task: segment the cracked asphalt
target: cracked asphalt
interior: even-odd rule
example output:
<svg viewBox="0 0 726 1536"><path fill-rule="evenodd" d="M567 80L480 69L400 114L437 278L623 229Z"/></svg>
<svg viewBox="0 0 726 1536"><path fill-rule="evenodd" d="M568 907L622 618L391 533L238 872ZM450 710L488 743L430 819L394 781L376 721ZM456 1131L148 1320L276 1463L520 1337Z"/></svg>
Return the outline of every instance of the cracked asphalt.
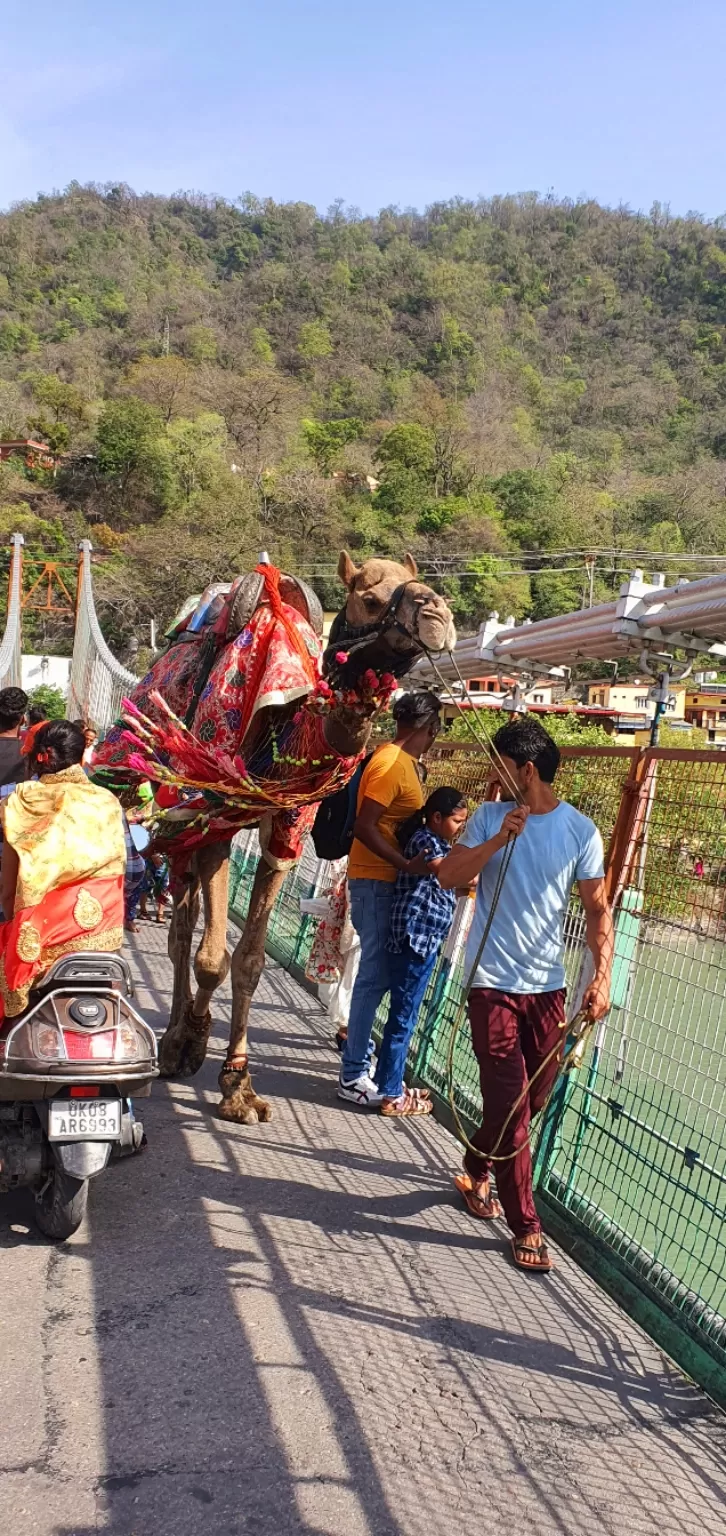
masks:
<svg viewBox="0 0 726 1536"><path fill-rule="evenodd" d="M214 1120L215 1081L228 1013L227 994L217 1004L218 1032L205 1070L194 1081L157 1085L142 1109L150 1141L146 1154L108 1169L92 1189L87 1221L71 1243L52 1248L35 1235L27 1196L0 1197L0 1457L1 1536L239 1536L460 1536L551 1536L695 1536L726 1531L726 1421L589 1279L561 1253L552 1278L524 1276L511 1267L503 1225L479 1226L458 1206L450 1180L459 1158L452 1139L431 1121L392 1123L337 1103L336 1064L318 1006L287 975L268 964L255 1007L252 1041L257 1087L274 1101L270 1125L239 1129ZM140 1005L161 1028L171 981L163 932L144 924L134 949Z"/></svg>

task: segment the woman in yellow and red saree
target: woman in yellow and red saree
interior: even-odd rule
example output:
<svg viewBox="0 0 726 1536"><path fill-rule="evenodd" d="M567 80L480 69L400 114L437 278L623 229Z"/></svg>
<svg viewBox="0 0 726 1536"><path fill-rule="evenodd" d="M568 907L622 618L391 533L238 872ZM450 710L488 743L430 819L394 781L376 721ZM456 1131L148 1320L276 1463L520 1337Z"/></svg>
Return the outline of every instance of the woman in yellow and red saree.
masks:
<svg viewBox="0 0 726 1536"><path fill-rule="evenodd" d="M0 1019L17 1016L26 1007L30 990L58 958L67 953L88 950L113 951L121 948L123 936L123 890L126 850L121 808L112 793L91 783L81 765L86 740L79 727L67 721L52 721L42 727L33 743L29 768L39 779L20 784L0 806L0 819L4 840L0 883L5 920L0 926Z"/></svg>

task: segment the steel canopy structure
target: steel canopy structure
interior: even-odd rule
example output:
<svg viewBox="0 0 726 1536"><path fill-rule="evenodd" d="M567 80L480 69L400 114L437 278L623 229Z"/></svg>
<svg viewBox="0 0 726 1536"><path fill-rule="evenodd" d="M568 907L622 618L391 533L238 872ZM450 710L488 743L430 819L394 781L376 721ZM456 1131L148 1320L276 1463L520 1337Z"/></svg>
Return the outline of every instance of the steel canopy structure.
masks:
<svg viewBox="0 0 726 1536"><path fill-rule="evenodd" d="M487 671L506 674L554 672L571 668L578 660L616 661L632 654L639 657L642 665L653 671L671 670L675 652L685 652L687 657L707 653L717 657L726 656L726 572L693 581L683 580L668 588L661 573L648 583L641 570L636 570L615 601L543 620L516 625L512 617L502 626L497 613L492 613L476 635L460 638L451 656L437 657L435 669L427 658L420 659L410 676L420 682L444 679L449 682L476 677Z"/></svg>

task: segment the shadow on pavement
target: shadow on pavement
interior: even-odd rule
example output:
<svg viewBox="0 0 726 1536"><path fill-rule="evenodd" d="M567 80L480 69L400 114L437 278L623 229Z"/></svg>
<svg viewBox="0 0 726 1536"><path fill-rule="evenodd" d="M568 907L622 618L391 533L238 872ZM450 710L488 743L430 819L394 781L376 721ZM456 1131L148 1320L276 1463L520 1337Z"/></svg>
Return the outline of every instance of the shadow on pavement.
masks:
<svg viewBox="0 0 726 1536"><path fill-rule="evenodd" d="M723 1520L724 1422L606 1297L563 1256L551 1281L522 1276L510 1269L502 1225L484 1231L457 1208L449 1182L455 1146L436 1125L389 1125L379 1117L345 1113L334 1098L335 1059L292 1010L296 990L273 971L263 978L253 1035L257 1090L274 1098L275 1118L267 1127L239 1128L215 1120L217 1059L192 1081L158 1086L144 1114L150 1140L149 1153L112 1169L90 1204L88 1258L93 1274L93 1333L104 1418L105 1470L96 1483L97 1523L53 1526L53 1536L287 1536L458 1536L458 1531L543 1536L695 1536ZM163 1010L168 973L161 955L141 935L136 953L138 975ZM217 1012L220 1045L224 1032L224 1002Z"/></svg>

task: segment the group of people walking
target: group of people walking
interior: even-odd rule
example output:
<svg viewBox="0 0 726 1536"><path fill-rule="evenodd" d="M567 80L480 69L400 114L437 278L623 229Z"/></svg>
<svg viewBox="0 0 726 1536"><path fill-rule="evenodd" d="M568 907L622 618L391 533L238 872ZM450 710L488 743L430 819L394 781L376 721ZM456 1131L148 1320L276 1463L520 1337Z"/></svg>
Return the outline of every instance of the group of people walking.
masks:
<svg viewBox="0 0 726 1536"><path fill-rule="evenodd" d="M360 965L354 986L337 1090L341 1100L392 1118L427 1115L433 1106L427 1092L404 1082L408 1049L424 996L453 917L457 892L475 895L465 961L472 1046L479 1066L483 1113L481 1127L469 1142L456 1185L472 1217L485 1221L504 1214L511 1230L514 1261L529 1272L552 1268L533 1198L529 1122L549 1097L564 1047L565 997L563 923L574 883L582 901L592 971L581 1002L594 1020L608 1011L614 932L605 890L602 840L592 821L555 795L559 750L544 728L529 716L515 719L494 735L487 799L472 814L459 788L442 786L426 797L422 760L441 728L437 695L427 690L401 695L394 706L395 738L373 752L360 778L348 868L349 912L360 942ZM91 782L86 772L94 734L83 722L30 720L23 690L0 689L0 829L4 838L0 886L4 919L0 926L0 1019L23 1009L32 984L55 956L74 948L119 948L123 926L134 929L138 904L152 898L161 919L169 881L167 862L154 852L144 859L143 830L151 808L151 789L142 787L125 817L116 797ZM372 1026L386 995L389 1002L375 1068Z"/></svg>
<svg viewBox="0 0 726 1536"><path fill-rule="evenodd" d="M426 1091L406 1086L404 1076L408 1048L431 975L452 920L457 892L475 894L465 962L471 1039L479 1071L484 1116L455 1181L469 1212L480 1221L504 1215L511 1230L515 1264L530 1271L552 1268L533 1198L529 1132L531 1119L548 1099L560 1065L565 1038L564 919L575 883L584 909L592 975L582 994L582 1007L596 1020L608 1010L614 932L605 890L602 838L591 820L555 795L553 784L560 761L559 749L540 723L527 716L515 719L494 735L487 799L469 818L466 800L455 787L442 787L426 798L421 760L440 730L440 704L433 692L402 695L394 705L395 739L375 751L361 776L348 874L351 918L360 940L360 964L352 998L338 1086L339 1098L390 1117L428 1114L432 1106ZM390 998L377 1061L373 1068L373 1024L386 993Z"/></svg>

